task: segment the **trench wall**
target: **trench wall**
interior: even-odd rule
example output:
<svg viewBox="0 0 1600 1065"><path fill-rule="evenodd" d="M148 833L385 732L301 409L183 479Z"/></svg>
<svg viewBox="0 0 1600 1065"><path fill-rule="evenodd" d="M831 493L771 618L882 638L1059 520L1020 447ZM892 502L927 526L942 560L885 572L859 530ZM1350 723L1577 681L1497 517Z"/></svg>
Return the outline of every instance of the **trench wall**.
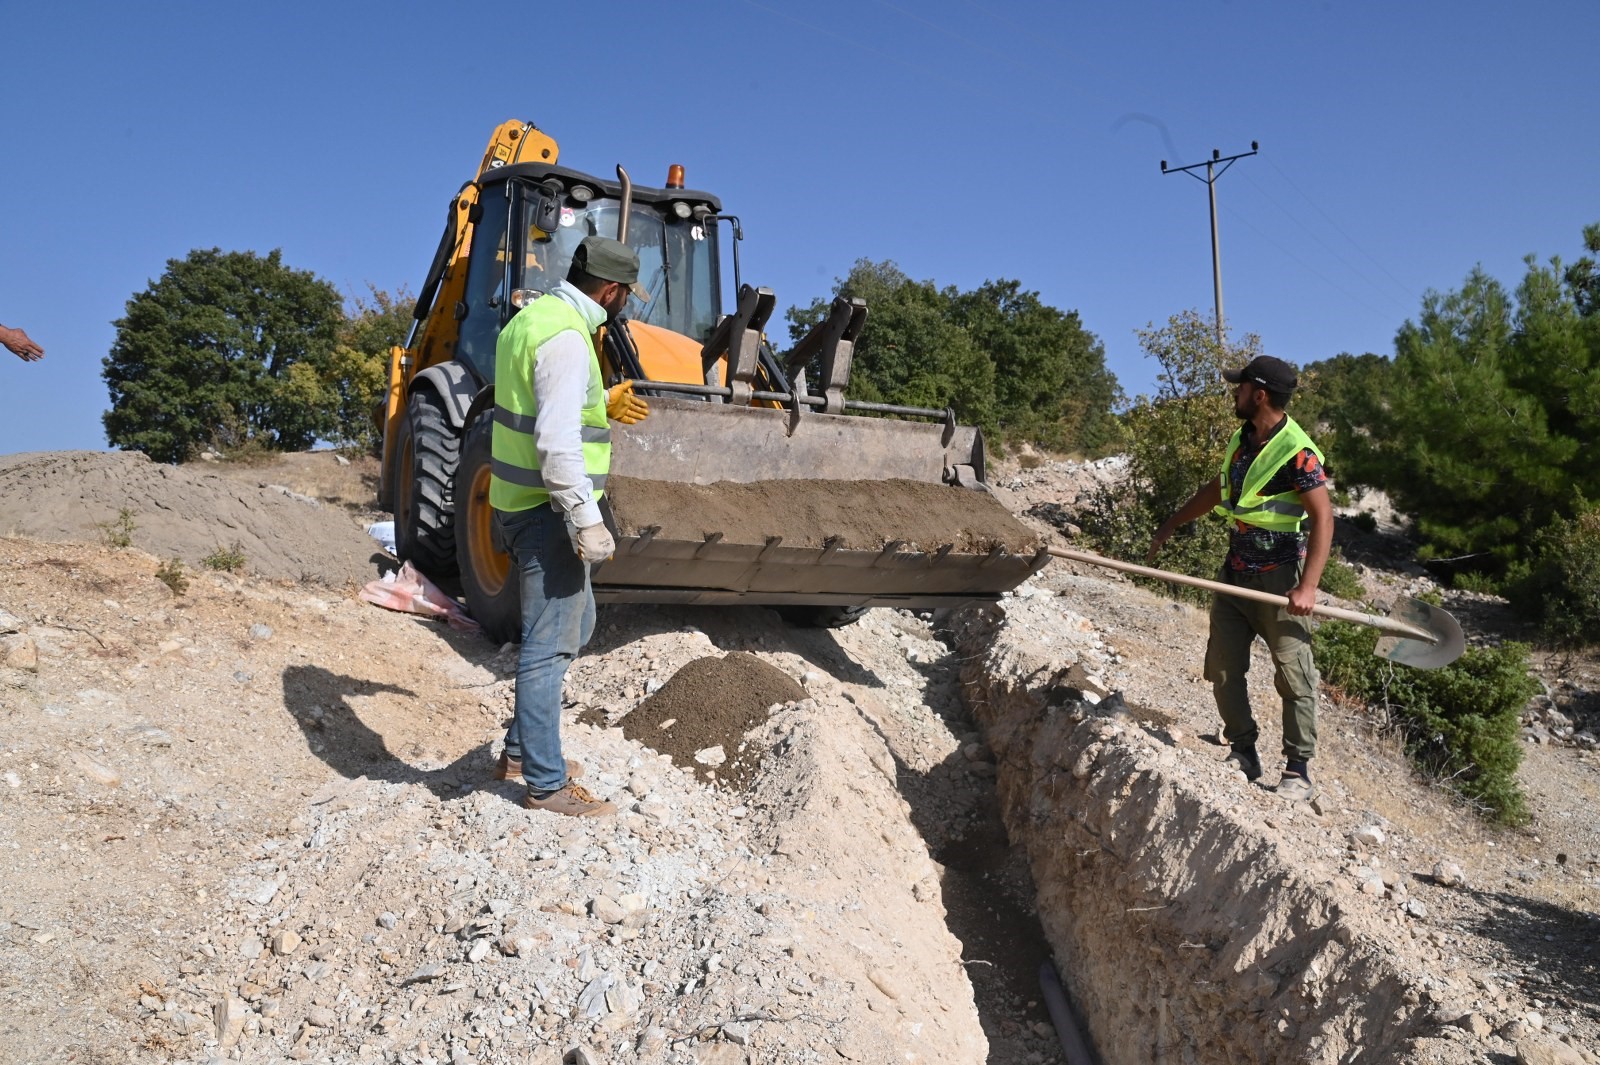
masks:
<svg viewBox="0 0 1600 1065"><path fill-rule="evenodd" d="M952 620L963 662L963 692L997 758L999 796L1012 842L1026 847L1038 894L1039 915L1068 991L1104 1064L1171 1063L1468 1061L1460 1047L1440 1037L1415 987L1379 940L1343 912L1329 885L1313 882L1288 864L1272 839L1235 817L1195 776L1215 768L1185 764L1192 758L1160 730L1141 726L1114 697L1093 705L1068 683L1079 654L1008 617L1008 605L964 611Z"/></svg>

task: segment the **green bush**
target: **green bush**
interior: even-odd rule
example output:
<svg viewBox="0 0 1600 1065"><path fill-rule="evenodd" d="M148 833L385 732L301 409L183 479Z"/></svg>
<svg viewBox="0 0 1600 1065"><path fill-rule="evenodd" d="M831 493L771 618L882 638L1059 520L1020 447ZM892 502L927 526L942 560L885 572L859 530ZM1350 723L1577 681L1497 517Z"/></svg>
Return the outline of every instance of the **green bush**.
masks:
<svg viewBox="0 0 1600 1065"><path fill-rule="evenodd" d="M1361 511L1349 516L1348 520L1361 532L1370 534L1375 532L1377 528L1377 518L1371 511Z"/></svg>
<svg viewBox="0 0 1600 1065"><path fill-rule="evenodd" d="M1584 506L1573 520L1558 520L1535 536L1532 557L1526 566L1515 572L1509 583L1508 597L1517 612L1539 624L1542 637L1556 648L1577 649L1600 642L1600 506Z"/></svg>
<svg viewBox="0 0 1600 1065"><path fill-rule="evenodd" d="M120 508L116 519L95 523L107 545L115 549L131 547L133 534L137 528L134 512L128 508Z"/></svg>
<svg viewBox="0 0 1600 1065"><path fill-rule="evenodd" d="M1365 597L1366 589L1353 567L1345 562L1335 549L1328 559L1319 582L1319 589L1329 594L1343 599L1358 600Z"/></svg>
<svg viewBox="0 0 1600 1065"><path fill-rule="evenodd" d="M189 583L181 559L174 557L157 569L155 573L156 578L168 586L174 595L183 595L187 590Z"/></svg>
<svg viewBox="0 0 1600 1065"><path fill-rule="evenodd" d="M246 559L241 544L235 541L230 547L226 548L219 546L210 554L201 560L203 565L210 569L218 571L237 572L243 569Z"/></svg>
<svg viewBox="0 0 1600 1065"><path fill-rule="evenodd" d="M1078 518L1085 538L1093 549L1106 556L1146 564L1145 556L1153 531L1177 508L1156 504L1142 487L1130 481L1097 489ZM1229 546L1228 528L1224 522L1205 519L1177 530L1164 546L1154 565L1166 571L1214 579ZM1135 576L1134 582L1192 602L1208 602L1212 593L1186 585Z"/></svg>
<svg viewBox="0 0 1600 1065"><path fill-rule="evenodd" d="M1455 575L1452 580L1452 587L1458 590L1477 594L1498 595L1502 593L1502 582L1487 574L1465 571Z"/></svg>
<svg viewBox="0 0 1600 1065"><path fill-rule="evenodd" d="M1384 713L1403 735L1408 754L1427 776L1443 781L1503 823L1516 825L1528 821L1527 804L1515 777L1522 753L1518 738L1519 713L1539 689L1528 668L1527 646L1510 642L1498 648L1471 648L1450 667L1426 671L1398 665L1372 655L1379 635L1376 629L1337 622L1324 622L1314 635L1315 654L1323 680Z"/></svg>

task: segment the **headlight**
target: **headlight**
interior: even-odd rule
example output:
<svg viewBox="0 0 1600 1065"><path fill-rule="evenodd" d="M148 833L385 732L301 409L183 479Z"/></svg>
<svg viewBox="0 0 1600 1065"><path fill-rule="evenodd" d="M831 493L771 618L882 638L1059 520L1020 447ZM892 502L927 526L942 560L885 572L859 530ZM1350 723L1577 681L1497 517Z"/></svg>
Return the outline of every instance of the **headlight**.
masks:
<svg viewBox="0 0 1600 1065"><path fill-rule="evenodd" d="M575 201L582 204L588 203L594 195L594 191L586 186L580 185L575 185L569 191L570 197Z"/></svg>
<svg viewBox="0 0 1600 1065"><path fill-rule="evenodd" d="M675 216L680 220L686 220L691 217L692 209L688 203L680 201L676 201L672 203L672 210Z"/></svg>

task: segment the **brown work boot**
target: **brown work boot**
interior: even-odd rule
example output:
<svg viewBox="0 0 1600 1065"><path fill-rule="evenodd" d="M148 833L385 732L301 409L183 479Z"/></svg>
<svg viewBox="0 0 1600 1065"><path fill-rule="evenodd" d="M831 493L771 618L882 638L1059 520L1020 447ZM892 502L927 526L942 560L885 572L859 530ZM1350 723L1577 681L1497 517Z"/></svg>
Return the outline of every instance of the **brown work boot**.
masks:
<svg viewBox="0 0 1600 1065"><path fill-rule="evenodd" d="M537 798L531 787L523 798L522 805L527 809L546 810L564 815L585 817L613 815L616 811L614 804L597 798L576 782L569 780L564 787L541 798Z"/></svg>
<svg viewBox="0 0 1600 1065"><path fill-rule="evenodd" d="M520 760L509 759L507 755L502 752L499 757L494 774L494 780L522 780L522 764ZM567 759L565 765L568 780L581 777L583 773L583 767L581 763L575 760Z"/></svg>

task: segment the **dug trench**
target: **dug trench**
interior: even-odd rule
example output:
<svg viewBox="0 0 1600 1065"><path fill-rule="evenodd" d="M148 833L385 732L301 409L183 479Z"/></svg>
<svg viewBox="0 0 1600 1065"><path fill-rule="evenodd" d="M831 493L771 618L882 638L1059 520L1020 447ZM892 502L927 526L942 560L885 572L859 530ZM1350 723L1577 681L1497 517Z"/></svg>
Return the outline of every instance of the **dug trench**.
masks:
<svg viewBox="0 0 1600 1065"><path fill-rule="evenodd" d="M1551 984L1508 976L1509 962L1473 954L1487 937L1409 915L1402 901L1445 915L1459 902L1426 877L1438 853L1385 848L1383 895L1354 889L1349 866L1381 867L1343 845L1380 789L1403 791L1391 762L1370 769L1330 714L1327 805L1294 808L1228 774L1203 739L1209 695L1191 676L1203 619L1120 582L1054 565L996 607L931 617L878 609L844 630L796 630L763 608L602 607L595 640L568 675L563 733L588 787L619 805L616 819L567 821L521 810L515 785L489 779L511 702L516 651L357 602L340 583L194 570L182 595L157 573L173 546L137 535L184 513L180 482L162 478L158 508L131 491L96 503L133 514L135 547L3 538L0 837L11 857L0 872L0 1040L17 1060L439 1062L827 1062L1055 1062L1064 1060L1037 989L1038 962L1054 956L1102 1062L1509 1060L1555 1036L1554 1053L1592 1045L1594 960L1583 951L1586 888L1574 878L1541 930L1578 936ZM353 518L334 490L315 507L271 486L289 479L270 470L245 473L229 498L288 500L323 541L345 536ZM189 543L211 542L204 527L180 530ZM1438 800L1405 792L1430 817Z"/></svg>
<svg viewBox="0 0 1600 1065"><path fill-rule="evenodd" d="M1222 767L1208 691L1197 674L1148 668L1164 653L1204 645L1204 613L1113 586L1096 573L1051 572L998 607L951 619L963 690L997 762L998 800L1010 839L1026 852L1039 914L1057 964L1103 1062L1593 1061L1600 971L1593 950L1595 891L1561 876L1545 890L1577 906L1518 901L1465 889L1450 858L1496 841L1470 826L1475 817L1411 782L1397 750L1374 756L1371 725L1325 701L1323 792L1313 804L1292 803ZM1252 692L1257 707L1273 705L1270 665L1257 647ZM1555 979L1523 975L1540 939L1552 944ZM1587 792L1595 782L1585 759L1565 783ZM1507 867L1496 861L1477 868L1473 880L1492 880ZM1555 1001L1564 1008L1555 1026L1541 1012ZM1566 814L1550 810L1541 818L1550 832Z"/></svg>

